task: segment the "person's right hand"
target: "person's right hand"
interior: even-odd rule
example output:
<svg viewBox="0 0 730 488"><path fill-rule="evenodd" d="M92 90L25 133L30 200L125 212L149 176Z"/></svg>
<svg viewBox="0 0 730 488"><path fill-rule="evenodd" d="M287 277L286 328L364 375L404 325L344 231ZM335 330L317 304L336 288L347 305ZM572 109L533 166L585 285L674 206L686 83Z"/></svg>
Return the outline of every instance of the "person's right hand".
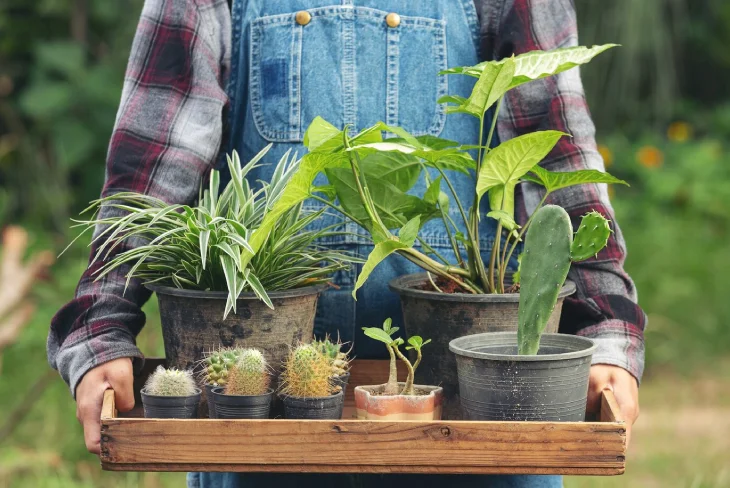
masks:
<svg viewBox="0 0 730 488"><path fill-rule="evenodd" d="M134 407L133 378L132 360L128 358L120 358L108 362L89 370L83 377L76 389L77 418L83 427L86 447L90 452L98 455L100 451L100 418L104 393L109 387L115 391L115 404L118 411L123 412L129 411Z"/></svg>

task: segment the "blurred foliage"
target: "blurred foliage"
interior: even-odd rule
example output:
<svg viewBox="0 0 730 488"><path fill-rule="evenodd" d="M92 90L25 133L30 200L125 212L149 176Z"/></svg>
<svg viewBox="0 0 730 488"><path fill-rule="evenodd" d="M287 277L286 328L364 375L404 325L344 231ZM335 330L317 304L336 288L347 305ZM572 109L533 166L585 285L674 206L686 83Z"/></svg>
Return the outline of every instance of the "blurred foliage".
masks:
<svg viewBox="0 0 730 488"><path fill-rule="evenodd" d="M42 0L35 2L20 0L5 0L0 11L0 115L0 185L13 189L7 201L8 213L15 220L32 220L45 223L56 231L66 231L69 214L98 195L103 180L105 155L121 92L123 76L132 36L141 7L142 0Z"/></svg>

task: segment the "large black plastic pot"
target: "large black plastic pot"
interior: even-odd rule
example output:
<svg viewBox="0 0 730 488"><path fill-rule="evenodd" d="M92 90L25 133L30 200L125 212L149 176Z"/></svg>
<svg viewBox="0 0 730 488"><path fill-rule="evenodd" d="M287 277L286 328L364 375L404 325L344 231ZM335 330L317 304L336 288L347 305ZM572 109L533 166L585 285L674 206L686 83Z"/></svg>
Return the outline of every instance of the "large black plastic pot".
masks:
<svg viewBox="0 0 730 488"><path fill-rule="evenodd" d="M196 395L186 396L164 396L150 395L142 388L141 395L145 418L173 418L186 419L198 417L198 406L201 396L201 392L198 388Z"/></svg>
<svg viewBox="0 0 730 488"><path fill-rule="evenodd" d="M344 402L344 393L341 391L328 397L308 398L304 398L282 395L286 419L341 419Z"/></svg>
<svg viewBox="0 0 730 488"><path fill-rule="evenodd" d="M269 293L274 309L268 307L252 293L241 294L237 301L237 313L230 312L227 318L223 320L227 292L216 292L188 290L150 284L148 288L156 293L158 297L164 345L168 368L191 369L197 366L205 352L224 347L242 346L259 348L263 351L269 364L277 365L282 363L290 347L301 341L309 341L312 337L318 296L324 289L323 285Z"/></svg>
<svg viewBox="0 0 730 488"><path fill-rule="evenodd" d="M544 334L541 339L539 352L536 356L517 355L517 334L512 332L476 334L455 339L450 342L449 347L456 357L461 404L464 420L532 421L583 421L585 416L591 359L596 346L591 339L565 334Z"/></svg>
<svg viewBox="0 0 730 488"><path fill-rule="evenodd" d="M228 395L223 393L224 387L218 387L212 389L211 398L215 405L215 409L210 418L223 419L268 419L273 395L273 390L261 395Z"/></svg>
<svg viewBox="0 0 730 488"><path fill-rule="evenodd" d="M416 380L419 384L443 386L444 392L443 419L461 419L458 395L458 386L455 357L450 353L448 345L451 340L462 336L486 332L517 331L518 317L519 294L483 294L479 295L458 293L450 294L418 289L429 282L425 273L400 276L389 283L389 288L400 296L403 315L403 324L408 335L418 335L432 340L424 354L423 360L417 371ZM564 298L575 292L575 284L568 280L561 290L558 301L546 327L546 332L557 332Z"/></svg>

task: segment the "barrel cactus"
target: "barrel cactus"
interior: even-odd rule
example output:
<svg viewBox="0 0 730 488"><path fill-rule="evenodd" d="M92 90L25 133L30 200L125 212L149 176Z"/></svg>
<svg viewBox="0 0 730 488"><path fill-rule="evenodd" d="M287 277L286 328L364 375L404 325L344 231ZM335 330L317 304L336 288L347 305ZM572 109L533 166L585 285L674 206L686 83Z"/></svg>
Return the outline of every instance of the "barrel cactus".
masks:
<svg viewBox="0 0 730 488"><path fill-rule="evenodd" d="M270 377L268 365L264 356L260 350L253 348L239 350L239 355L237 361L233 365L228 368L228 373L227 382L225 388L225 393L229 395L261 395L269 392L270 381Z"/></svg>
<svg viewBox="0 0 730 488"><path fill-rule="evenodd" d="M328 336L323 340L317 340L312 343L314 347L330 361L332 370L332 375L333 377L345 375L350 370L350 364L349 351L343 351L342 349L343 343L338 341L336 342L331 341Z"/></svg>
<svg viewBox="0 0 730 488"><path fill-rule="evenodd" d="M309 344L302 344L291 350L285 361L282 377L282 393L293 397L308 398L325 397L331 395L334 389L332 381L332 370L331 361L313 345Z"/></svg>
<svg viewBox="0 0 730 488"><path fill-rule="evenodd" d="M169 396L182 397L195 395L198 391L192 373L186 370L179 370L175 368L166 369L159 365L156 370L151 374L146 383L144 389L146 394L154 396Z"/></svg>
<svg viewBox="0 0 730 488"><path fill-rule="evenodd" d="M540 339L549 318L555 308L560 290L565 282L571 263L584 260L595 255L606 246L611 231L607 220L597 212L591 212L583 217L574 239L570 218L563 208L553 205L547 205L537 210L533 217L531 226L526 238L520 266L520 296L518 316L518 354L534 355L538 352Z"/></svg>

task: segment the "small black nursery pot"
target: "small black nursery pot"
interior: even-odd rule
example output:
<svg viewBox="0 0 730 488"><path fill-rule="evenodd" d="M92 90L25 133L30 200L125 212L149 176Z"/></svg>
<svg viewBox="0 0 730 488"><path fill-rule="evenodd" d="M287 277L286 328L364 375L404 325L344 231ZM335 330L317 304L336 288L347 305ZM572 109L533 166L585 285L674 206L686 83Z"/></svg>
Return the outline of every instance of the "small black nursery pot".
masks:
<svg viewBox="0 0 730 488"><path fill-rule="evenodd" d="M342 390L337 393L327 397L305 398L282 395L285 411L285 419L309 419L313 420L320 419L341 419L344 403L344 394Z"/></svg>
<svg viewBox="0 0 730 488"><path fill-rule="evenodd" d="M214 419L216 418L215 403L212 393L213 390L220 387L212 384L207 384L204 386L205 390L205 394L208 407L208 412L209 418Z"/></svg>
<svg viewBox="0 0 730 488"><path fill-rule="evenodd" d="M189 396L163 396L149 395L144 388L141 392L145 418L173 418L184 419L197 418L198 414L198 407L201 397L201 389L196 389L196 394Z"/></svg>
<svg viewBox="0 0 730 488"><path fill-rule="evenodd" d="M215 417L210 418L225 419L269 419L270 409L273 396L273 389L262 395L225 395L223 387L216 387L212 389L211 398L215 406Z"/></svg>
<svg viewBox="0 0 730 488"><path fill-rule="evenodd" d="M517 355L517 334L513 332L496 332L464 336L451 341L449 347L456 356L461 408L464 420L529 421L583 421L585 416L591 359L596 346L590 339L566 334L544 334L541 339L538 355Z"/></svg>

